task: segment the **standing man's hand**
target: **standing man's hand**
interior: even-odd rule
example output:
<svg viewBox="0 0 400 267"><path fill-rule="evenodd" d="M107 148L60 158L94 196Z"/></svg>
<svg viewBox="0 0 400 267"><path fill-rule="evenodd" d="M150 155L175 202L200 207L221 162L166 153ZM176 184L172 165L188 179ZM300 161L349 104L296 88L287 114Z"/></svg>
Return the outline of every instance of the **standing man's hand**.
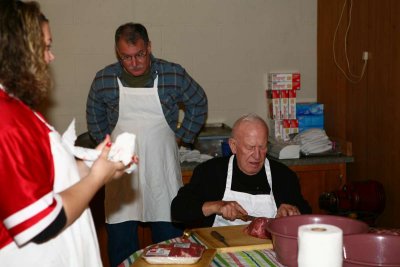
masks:
<svg viewBox="0 0 400 267"><path fill-rule="evenodd" d="M176 143L177 141L178 149L182 144L182 139L181 138L177 138L176 136Z"/></svg>

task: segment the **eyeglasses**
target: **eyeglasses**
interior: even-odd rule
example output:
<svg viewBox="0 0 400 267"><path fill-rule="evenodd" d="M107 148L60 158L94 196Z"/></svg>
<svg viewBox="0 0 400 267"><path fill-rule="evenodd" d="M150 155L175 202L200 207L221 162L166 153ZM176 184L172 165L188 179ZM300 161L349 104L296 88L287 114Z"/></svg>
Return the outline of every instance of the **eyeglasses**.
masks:
<svg viewBox="0 0 400 267"><path fill-rule="evenodd" d="M130 55L121 55L120 50L119 52L118 48L116 49L119 55L120 60L124 62L128 62L132 61L133 58L138 61L143 61L147 55L148 53L147 47L145 50L142 50L138 52L138 53L132 56Z"/></svg>

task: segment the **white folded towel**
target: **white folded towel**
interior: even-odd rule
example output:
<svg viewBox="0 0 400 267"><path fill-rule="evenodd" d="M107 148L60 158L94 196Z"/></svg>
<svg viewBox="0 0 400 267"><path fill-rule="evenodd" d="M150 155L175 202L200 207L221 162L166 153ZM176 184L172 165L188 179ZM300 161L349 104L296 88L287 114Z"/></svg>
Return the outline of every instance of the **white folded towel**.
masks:
<svg viewBox="0 0 400 267"><path fill-rule="evenodd" d="M293 141L300 145L300 149L302 153L306 155L326 152L332 150L332 143L326 133L323 129L316 128L312 128L304 131L294 137Z"/></svg>
<svg viewBox="0 0 400 267"><path fill-rule="evenodd" d="M180 162L182 163L186 161L187 162L198 162L200 163L210 159L214 157L211 156L206 154L201 154L199 150L191 150L185 147L180 147L179 152L180 158Z"/></svg>

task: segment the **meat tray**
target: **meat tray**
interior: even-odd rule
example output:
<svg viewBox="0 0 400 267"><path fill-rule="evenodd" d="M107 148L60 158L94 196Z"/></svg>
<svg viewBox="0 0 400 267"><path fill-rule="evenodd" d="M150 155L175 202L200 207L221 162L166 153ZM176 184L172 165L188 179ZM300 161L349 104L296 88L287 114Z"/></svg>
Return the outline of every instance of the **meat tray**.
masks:
<svg viewBox="0 0 400 267"><path fill-rule="evenodd" d="M197 263L191 264L182 264L176 265L178 264L173 265L169 264L150 264L145 261L142 257L140 257L129 267L170 267L174 266L185 267L198 267L209 266L211 263L216 253L216 249L206 249L203 253L202 257L201 258Z"/></svg>

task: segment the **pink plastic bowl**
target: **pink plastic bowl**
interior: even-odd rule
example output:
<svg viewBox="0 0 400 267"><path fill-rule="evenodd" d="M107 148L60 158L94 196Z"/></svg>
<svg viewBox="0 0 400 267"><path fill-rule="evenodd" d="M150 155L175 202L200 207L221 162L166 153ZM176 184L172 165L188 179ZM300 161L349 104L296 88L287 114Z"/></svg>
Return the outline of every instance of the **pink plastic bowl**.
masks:
<svg viewBox="0 0 400 267"><path fill-rule="evenodd" d="M369 233L365 234L360 234L344 236L343 241L343 246L344 258L343 267L380 266L389 267L400 266L400 236L389 235L385 234L376 234Z"/></svg>
<svg viewBox="0 0 400 267"><path fill-rule="evenodd" d="M345 217L326 215L318 215L303 215L283 217L274 219L269 222L266 229L271 233L272 236L273 248L276 254L278 261L282 264L291 267L297 266L297 255L298 249L297 238L299 226L307 224L328 224L336 226L342 229L344 235L366 233L369 228L367 224L363 222Z"/></svg>

